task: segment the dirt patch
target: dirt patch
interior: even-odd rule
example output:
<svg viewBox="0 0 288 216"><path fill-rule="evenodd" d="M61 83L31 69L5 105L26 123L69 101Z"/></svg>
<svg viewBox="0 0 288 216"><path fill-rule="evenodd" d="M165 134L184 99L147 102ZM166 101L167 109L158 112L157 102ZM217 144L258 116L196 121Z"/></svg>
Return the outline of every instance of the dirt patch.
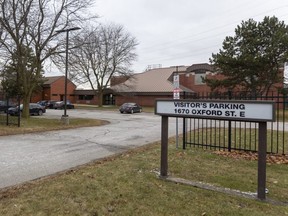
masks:
<svg viewBox="0 0 288 216"><path fill-rule="evenodd" d="M233 151L229 152L225 151L217 151L213 153L221 156L228 157L236 159L255 160L255 161L258 160L258 153L256 152L251 152ZM267 154L266 161L269 164L288 164L288 155L272 154Z"/></svg>

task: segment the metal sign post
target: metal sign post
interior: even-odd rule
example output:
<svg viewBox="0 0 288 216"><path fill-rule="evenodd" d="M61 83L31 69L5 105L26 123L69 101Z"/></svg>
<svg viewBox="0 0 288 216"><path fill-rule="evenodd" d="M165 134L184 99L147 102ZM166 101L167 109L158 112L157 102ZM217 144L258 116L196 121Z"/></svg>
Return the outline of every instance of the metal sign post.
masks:
<svg viewBox="0 0 288 216"><path fill-rule="evenodd" d="M180 86L179 81L179 74L174 74L173 79L173 84L174 88L173 93L173 99L180 99L180 93L179 84ZM176 148L178 149L179 142L178 129L178 118L176 118ZM178 72L178 67L176 67L176 71Z"/></svg>

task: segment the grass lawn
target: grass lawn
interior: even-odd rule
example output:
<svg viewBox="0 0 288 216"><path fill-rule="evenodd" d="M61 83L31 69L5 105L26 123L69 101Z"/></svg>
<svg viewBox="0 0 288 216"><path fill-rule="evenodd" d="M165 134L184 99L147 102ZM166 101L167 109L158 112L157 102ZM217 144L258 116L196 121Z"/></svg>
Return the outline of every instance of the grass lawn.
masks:
<svg viewBox="0 0 288 216"><path fill-rule="evenodd" d="M212 191L197 188L190 186L169 182L159 178L160 156L160 142L152 144L82 166L48 177L0 191L0 215L126 215L227 215L259 216L268 215L288 215L288 165L267 164L267 187L269 191L267 198L287 203L287 205L278 205ZM252 161L241 158L234 158L221 156L210 150L205 150L198 148L189 148L185 150L175 148L175 139L169 139L169 176L179 177L191 180L204 182L219 186L245 191L256 192L257 188L257 161Z"/></svg>
<svg viewBox="0 0 288 216"><path fill-rule="evenodd" d="M11 135L27 133L38 132L55 130L66 129L70 129L80 127L99 126L104 124L108 124L108 122L106 121L94 119L74 118L70 118L69 121L69 125L66 125L61 122L60 119L50 119L46 118L30 117L31 118L27 119L22 118L20 128L15 125L5 126L7 125L0 124L0 136L3 135ZM11 120L16 123L17 123L17 118L19 117L11 116L10 115Z"/></svg>

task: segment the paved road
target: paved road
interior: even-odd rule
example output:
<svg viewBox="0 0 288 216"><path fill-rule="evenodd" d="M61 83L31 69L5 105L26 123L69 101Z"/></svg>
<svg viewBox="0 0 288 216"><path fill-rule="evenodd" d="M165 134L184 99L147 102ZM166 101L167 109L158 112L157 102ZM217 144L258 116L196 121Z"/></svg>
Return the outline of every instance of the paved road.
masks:
<svg viewBox="0 0 288 216"><path fill-rule="evenodd" d="M161 121L161 117L151 113L121 114L117 112L107 111L68 110L68 114L71 118L75 117L92 118L101 119L110 121L110 124L98 127L89 127L67 130L63 130L21 135L6 136L0 137L0 174L0 188L3 188L48 175L90 162L90 161L114 154L132 148L146 144L160 139ZM48 110L45 116L52 118L60 118L64 110ZM175 118L169 118L169 136L175 135Z"/></svg>

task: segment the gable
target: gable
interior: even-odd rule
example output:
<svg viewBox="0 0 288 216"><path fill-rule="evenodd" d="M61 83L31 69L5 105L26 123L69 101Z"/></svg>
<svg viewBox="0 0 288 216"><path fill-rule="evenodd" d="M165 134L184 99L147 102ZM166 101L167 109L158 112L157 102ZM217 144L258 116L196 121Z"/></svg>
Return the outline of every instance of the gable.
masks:
<svg viewBox="0 0 288 216"><path fill-rule="evenodd" d="M111 87L111 89L117 92L173 92L174 89L173 82L171 79L171 75L176 71L176 67L169 67L165 68L160 68L152 69L142 73L136 74L134 74L131 78L120 84ZM178 68L178 72L185 72L187 68L187 66L179 66ZM184 90L181 87L180 88L180 90ZM185 89L186 92L188 90L186 89Z"/></svg>

